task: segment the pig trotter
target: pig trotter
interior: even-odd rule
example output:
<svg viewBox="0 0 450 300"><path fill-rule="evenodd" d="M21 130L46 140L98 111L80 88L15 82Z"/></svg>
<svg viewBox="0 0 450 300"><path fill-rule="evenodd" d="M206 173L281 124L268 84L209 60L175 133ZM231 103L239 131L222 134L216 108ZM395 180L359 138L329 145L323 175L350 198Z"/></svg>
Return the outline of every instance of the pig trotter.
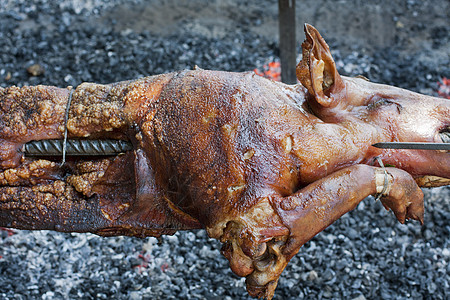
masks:
<svg viewBox="0 0 450 300"><path fill-rule="evenodd" d="M406 220L411 219L419 221L423 225L424 210L423 193L412 176L408 173L400 169L392 168L387 168L390 178L390 182L387 193L381 197L381 201L385 208L392 210L399 222L403 224Z"/></svg>

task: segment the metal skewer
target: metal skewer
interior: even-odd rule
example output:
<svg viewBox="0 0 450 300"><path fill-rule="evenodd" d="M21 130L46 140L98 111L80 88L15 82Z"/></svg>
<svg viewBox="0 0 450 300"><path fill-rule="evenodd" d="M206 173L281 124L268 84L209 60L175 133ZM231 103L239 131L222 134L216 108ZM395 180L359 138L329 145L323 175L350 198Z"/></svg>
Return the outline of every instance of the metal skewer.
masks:
<svg viewBox="0 0 450 300"><path fill-rule="evenodd" d="M122 140L79 140L69 139L66 144L66 156L111 156L133 150L133 146L130 142ZM64 140L40 140L36 141L32 141L25 144L23 150L26 156L62 156L64 152ZM429 143L407 142L381 142L371 145L375 147L385 149L399 149L422 150L450 150L450 143Z"/></svg>
<svg viewBox="0 0 450 300"><path fill-rule="evenodd" d="M422 150L450 150L450 143L430 143L410 142L383 142L379 143L376 143L371 146L373 146L378 148L389 149L401 149Z"/></svg>
<svg viewBox="0 0 450 300"><path fill-rule="evenodd" d="M112 156L129 151L133 150L133 146L130 142L121 140L77 140L71 139L67 140L66 139L65 152L64 149L64 140L44 140L32 141L25 144L23 150L26 156L32 157L49 156L62 156L64 151L66 156Z"/></svg>

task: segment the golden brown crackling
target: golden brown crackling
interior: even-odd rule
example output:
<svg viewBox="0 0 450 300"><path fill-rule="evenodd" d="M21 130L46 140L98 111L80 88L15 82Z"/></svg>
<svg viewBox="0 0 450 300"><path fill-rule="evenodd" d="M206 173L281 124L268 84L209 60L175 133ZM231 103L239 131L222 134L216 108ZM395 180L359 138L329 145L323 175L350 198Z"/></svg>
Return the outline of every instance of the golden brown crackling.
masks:
<svg viewBox="0 0 450 300"><path fill-rule="evenodd" d="M123 86L116 87L109 85L105 85L90 83L84 83L77 87L73 94L67 124L68 133L72 136L83 137L87 137L97 132L110 131L124 127L126 124L122 111L123 103L119 97L120 93L117 89L123 89Z"/></svg>
<svg viewBox="0 0 450 300"><path fill-rule="evenodd" d="M63 115L68 94L68 90L49 86L44 86L40 85L35 87L10 87L2 90L0 94L0 134L3 139L8 139L8 141L19 141L33 135L40 136L53 136L57 135L59 130L58 126L63 119Z"/></svg>
<svg viewBox="0 0 450 300"><path fill-rule="evenodd" d="M99 179L102 178L106 170L111 163L110 159L83 161L76 164L69 172L74 173L63 180L63 171L56 162L41 159L39 160L30 160L16 168L8 169L0 173L0 186L30 186L35 193L52 193L55 195L62 195L58 191L62 188L59 186L63 183L74 188L78 192L87 197L92 196L92 189Z"/></svg>
<svg viewBox="0 0 450 300"><path fill-rule="evenodd" d="M173 76L173 74L167 74L165 75L148 77L132 81L126 81L107 85L92 83L81 83L75 90L73 94L67 124L69 136L82 137L101 136L108 132L125 133L129 127L139 123L140 119L146 114L148 114L158 101L161 90ZM117 134L112 136L118 138Z"/></svg>
<svg viewBox="0 0 450 300"><path fill-rule="evenodd" d="M28 160L16 168L7 169L1 172L0 173L0 186L14 186L33 185L43 181L53 180L59 177L59 169L56 163L46 160L39 159L41 160Z"/></svg>
<svg viewBox="0 0 450 300"><path fill-rule="evenodd" d="M103 177L107 169L111 163L111 159L102 159L104 160L92 161L87 161L78 163L75 170L76 170L77 174L68 176L66 180L67 183L75 188L75 190L81 193L85 196L90 197L92 194L92 189L99 179Z"/></svg>
<svg viewBox="0 0 450 300"><path fill-rule="evenodd" d="M17 168L20 164L22 159L21 148L23 144L31 140L62 138L63 129L64 111L69 93L69 89L64 89L48 86L39 85L34 87L11 87L0 90L0 169Z"/></svg>
<svg viewBox="0 0 450 300"><path fill-rule="evenodd" d="M160 75L147 77L130 82L127 86L123 93L123 97L122 99L124 107L124 113L129 124L140 124L145 115L147 122L149 116L154 114L158 106L161 105L160 98L161 92L174 76L177 73L169 73Z"/></svg>
<svg viewBox="0 0 450 300"><path fill-rule="evenodd" d="M106 169L111 163L111 158L105 158L107 159L94 160L80 161L76 163L76 172L79 173L84 173L93 172L101 170L106 170Z"/></svg>

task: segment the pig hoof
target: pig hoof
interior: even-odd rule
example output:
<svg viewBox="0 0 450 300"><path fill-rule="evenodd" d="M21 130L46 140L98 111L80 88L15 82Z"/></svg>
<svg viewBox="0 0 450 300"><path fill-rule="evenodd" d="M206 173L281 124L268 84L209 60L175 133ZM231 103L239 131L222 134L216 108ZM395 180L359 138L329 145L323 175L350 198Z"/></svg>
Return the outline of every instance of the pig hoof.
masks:
<svg viewBox="0 0 450 300"><path fill-rule="evenodd" d="M393 180L392 186L387 196L381 198L382 203L387 210L391 209L399 221L402 224L408 219L418 220L422 225L423 223L424 210L423 193L410 174L402 170L393 168L388 168Z"/></svg>
<svg viewBox="0 0 450 300"><path fill-rule="evenodd" d="M419 221L423 226L424 222L424 207L423 200L418 202L417 201L410 204L407 209L406 214L406 219L411 219Z"/></svg>

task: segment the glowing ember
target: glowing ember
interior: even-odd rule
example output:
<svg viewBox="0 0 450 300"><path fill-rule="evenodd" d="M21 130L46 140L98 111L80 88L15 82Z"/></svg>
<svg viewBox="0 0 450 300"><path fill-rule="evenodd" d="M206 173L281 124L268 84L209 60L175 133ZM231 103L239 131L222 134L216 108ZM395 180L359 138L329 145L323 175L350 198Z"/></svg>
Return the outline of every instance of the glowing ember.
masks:
<svg viewBox="0 0 450 300"><path fill-rule="evenodd" d="M11 236L15 234L15 231L14 230L2 227L0 227L1 232L2 231L6 231L9 237L10 236Z"/></svg>
<svg viewBox="0 0 450 300"><path fill-rule="evenodd" d="M281 67L280 62L274 61L263 65L262 70L258 69L255 68L254 71L257 75L262 76L266 78L271 79L275 81L281 81Z"/></svg>
<svg viewBox="0 0 450 300"><path fill-rule="evenodd" d="M438 83L438 95L444 98L450 99L450 79L448 79L445 77L443 77Z"/></svg>

